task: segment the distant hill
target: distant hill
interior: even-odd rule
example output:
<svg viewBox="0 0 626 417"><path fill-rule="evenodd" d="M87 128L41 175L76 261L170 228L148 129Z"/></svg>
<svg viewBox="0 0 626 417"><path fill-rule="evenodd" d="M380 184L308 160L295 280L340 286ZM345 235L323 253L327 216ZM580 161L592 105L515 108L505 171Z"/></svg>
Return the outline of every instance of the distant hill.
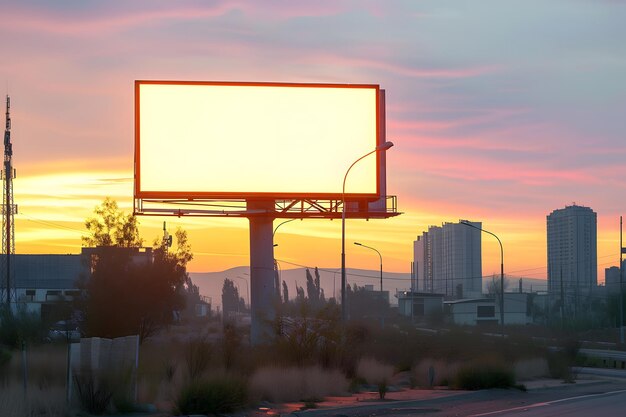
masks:
<svg viewBox="0 0 626 417"><path fill-rule="evenodd" d="M200 273L190 273L192 280L200 289L201 294L211 298L213 308L221 307L221 294L224 278L231 278L239 289L240 294L248 303L249 279L249 266L240 266L223 271ZM390 292L390 304L398 304L395 295L397 290L401 291L410 289L410 273L403 273L383 272L383 289ZM339 268L320 268L320 282L325 294L326 298L332 298L334 293L340 299L341 283L341 272ZM380 271L347 268L347 283L351 285L355 283L360 286L367 285L373 285L375 290L379 289L380 283ZM295 298L296 290L296 284L306 289L306 277L305 268L281 270L281 280L285 281L288 287L290 298ZM523 278L523 291L544 291L548 288L545 280ZM507 291L516 291L518 287L518 279L509 279ZM492 277L485 277L483 281L483 288L486 288ZM314 275L314 270L310 273Z"/></svg>

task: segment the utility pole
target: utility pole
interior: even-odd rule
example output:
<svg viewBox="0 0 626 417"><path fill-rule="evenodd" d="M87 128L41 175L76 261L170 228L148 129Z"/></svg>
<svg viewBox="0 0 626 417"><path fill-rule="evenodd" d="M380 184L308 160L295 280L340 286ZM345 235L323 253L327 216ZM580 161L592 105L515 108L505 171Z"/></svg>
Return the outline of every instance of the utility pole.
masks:
<svg viewBox="0 0 626 417"><path fill-rule="evenodd" d="M562 268L562 264L560 267L560 295L561 301L560 305L561 321L561 326L563 329L564 325L564 307L565 301L564 296L563 279Z"/></svg>
<svg viewBox="0 0 626 417"><path fill-rule="evenodd" d="M623 258L624 250L624 246L622 243L622 216L619 216L619 342L624 345L624 293L622 281L623 276L622 267Z"/></svg>
<svg viewBox="0 0 626 417"><path fill-rule="evenodd" d="M4 269L6 285L6 298L7 308L10 308L11 296L12 273L11 264L12 256L15 252L14 233L14 216L17 212L17 207L14 203L12 179L15 177L16 172L12 165L12 147L10 129L11 129L10 108L10 98L7 94L6 103L4 145L4 163L2 172L3 188L2 215L2 253L4 256Z"/></svg>

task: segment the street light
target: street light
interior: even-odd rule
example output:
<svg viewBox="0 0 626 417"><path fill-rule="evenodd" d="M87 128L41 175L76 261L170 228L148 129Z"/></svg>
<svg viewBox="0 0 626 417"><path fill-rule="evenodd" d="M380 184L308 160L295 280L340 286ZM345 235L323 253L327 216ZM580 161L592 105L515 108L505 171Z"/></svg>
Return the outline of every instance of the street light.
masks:
<svg viewBox="0 0 626 417"><path fill-rule="evenodd" d="M273 239L278 229L284 224L297 220L297 218L293 218L284 221L280 223L274 228L273 233ZM276 294L279 298L280 296L280 282L275 282L276 289ZM279 268L279 265L275 257L274 259L275 271L277 270L277 265ZM282 278L282 271L278 271L278 280L280 281ZM276 247L279 245L275 242L272 246ZM286 303L289 300L285 300Z"/></svg>
<svg viewBox="0 0 626 417"><path fill-rule="evenodd" d="M275 236L276 232L281 225L288 223L292 221L297 220L297 218L293 218L284 221L280 223L275 227L273 232L273 236ZM277 246L276 244L275 246Z"/></svg>
<svg viewBox="0 0 626 417"><path fill-rule="evenodd" d="M501 298L500 302L501 306L500 310L501 322L501 333L504 338L504 279L503 256L503 247L501 242L497 235L493 233L472 224L466 221L462 221L459 223L468 226L494 236L497 240L500 246L501 258L501 277L500 281L501 287L500 298Z"/></svg>
<svg viewBox="0 0 626 417"><path fill-rule="evenodd" d="M381 253L377 250L375 248L364 245L358 242L354 242L355 245L370 249L376 252L378 255L380 259L380 288L381 294L383 291L383 266L382 257Z"/></svg>
<svg viewBox="0 0 626 417"><path fill-rule="evenodd" d="M242 279L246 284L247 295L248 305L250 305L250 301L249 286L248 281L244 278L240 276L236 276L236 278Z"/></svg>
<svg viewBox="0 0 626 417"><path fill-rule="evenodd" d="M366 157L376 152L382 151L386 151L395 145L392 142L388 141L380 145L379 145L373 150L362 156L352 163L344 175L342 191L342 242L341 265L341 288L342 320L345 324L346 318L346 279L345 256L345 230L346 210L345 187L348 174L354 165Z"/></svg>

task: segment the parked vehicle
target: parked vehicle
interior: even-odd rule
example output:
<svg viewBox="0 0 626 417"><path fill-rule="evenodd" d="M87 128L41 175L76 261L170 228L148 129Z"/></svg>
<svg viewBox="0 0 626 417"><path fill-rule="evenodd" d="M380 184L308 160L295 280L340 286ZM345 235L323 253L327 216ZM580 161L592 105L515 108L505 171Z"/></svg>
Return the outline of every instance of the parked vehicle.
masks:
<svg viewBox="0 0 626 417"><path fill-rule="evenodd" d="M74 342L79 341L81 337L81 333L77 325L71 321L61 320L52 325L48 333L47 339L52 342L53 341L61 341Z"/></svg>

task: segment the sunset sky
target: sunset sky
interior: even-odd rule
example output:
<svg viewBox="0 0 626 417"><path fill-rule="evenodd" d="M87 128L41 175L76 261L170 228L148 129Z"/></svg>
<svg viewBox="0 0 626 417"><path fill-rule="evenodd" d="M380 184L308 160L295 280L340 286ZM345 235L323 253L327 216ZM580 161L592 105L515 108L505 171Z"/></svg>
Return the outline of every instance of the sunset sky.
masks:
<svg viewBox="0 0 626 417"><path fill-rule="evenodd" d="M17 253L78 253L84 220L107 195L116 199L124 209L132 210L134 80L141 79L347 83L378 84L387 91L387 138L396 144L388 153L388 192L397 196L401 216L389 220L349 221L347 227L347 265L353 268L377 269L378 256L351 243L356 240L381 250L387 271L409 272L413 239L429 226L462 219L479 221L503 240L506 272L520 277L546 278L546 215L573 202L593 208L598 214L598 280L604 281L603 269L619 260L619 217L626 203L626 2L617 0L419 1L143 1L123 2L74 0L59 2L25 0L18 2L0 1L0 91L11 96L15 169L15 201L19 207L15 234ZM140 218L142 235L149 242L160 235L163 219L172 233L178 225L189 231L195 256L191 271L215 271L248 264L248 222L244 219ZM292 264L326 267L340 266L340 221L308 220L284 224L276 235L275 257ZM483 235L483 275L499 272L499 249L493 237ZM323 169L313 159L305 169ZM163 169L176 169L176 160Z"/></svg>

